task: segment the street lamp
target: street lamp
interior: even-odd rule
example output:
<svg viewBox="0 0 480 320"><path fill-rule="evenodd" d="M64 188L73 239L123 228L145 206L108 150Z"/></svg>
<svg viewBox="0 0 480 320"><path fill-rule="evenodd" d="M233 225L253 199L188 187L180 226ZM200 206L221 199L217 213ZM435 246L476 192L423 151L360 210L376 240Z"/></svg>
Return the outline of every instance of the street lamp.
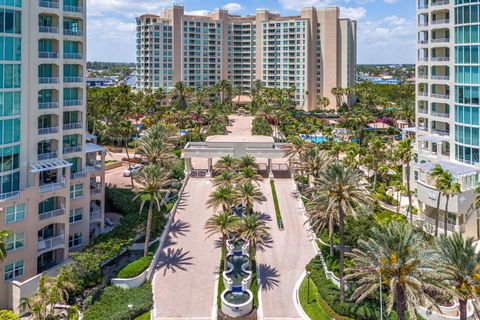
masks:
<svg viewBox="0 0 480 320"><path fill-rule="evenodd" d="M309 302L310 290L310 282L311 272L309 271L306 272L307 278L307 304L311 303Z"/></svg>
<svg viewBox="0 0 480 320"><path fill-rule="evenodd" d="M128 307L128 316L129 320L133 319L132 318L132 316L133 304L128 304L127 309Z"/></svg>

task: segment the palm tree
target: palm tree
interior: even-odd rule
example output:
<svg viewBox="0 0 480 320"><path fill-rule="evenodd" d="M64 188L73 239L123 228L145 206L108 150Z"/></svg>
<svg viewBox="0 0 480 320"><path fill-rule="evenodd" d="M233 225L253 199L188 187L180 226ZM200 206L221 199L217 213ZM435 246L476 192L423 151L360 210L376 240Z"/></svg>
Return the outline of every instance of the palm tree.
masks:
<svg viewBox="0 0 480 320"><path fill-rule="evenodd" d="M170 179L170 174L168 171L157 164L150 164L142 168L142 170L133 178L141 185L141 189L134 199L140 198L142 202L140 209L140 215L143 211L144 206L148 201L149 205L147 219L147 224L145 232L145 239L144 256L147 256L150 240L154 205L159 212L161 209L161 203L164 199L163 195L168 192L175 190L170 187L175 180Z"/></svg>
<svg viewBox="0 0 480 320"><path fill-rule="evenodd" d="M262 219L260 213L256 212L252 214L245 216L240 223L238 228L239 232L239 237L243 239L249 243L250 252L249 257L249 267L252 268L252 263L253 257L255 253L255 249L257 244L262 242L270 236L269 229L265 220Z"/></svg>
<svg viewBox="0 0 480 320"><path fill-rule="evenodd" d="M437 273L422 256L423 249L421 235L414 231L413 227L409 224L392 221L386 228L379 229L375 227L371 229L371 238L367 240L359 239L358 248L354 248L352 252L346 254L354 260L354 266L348 269L346 279L356 281L358 286L353 293L351 299L359 303L379 290L379 277L381 277L382 286L388 286L387 312L390 313L394 305L396 309L399 320L404 320L406 312L411 315L415 315L415 305L428 300L432 305L436 305L432 297L443 295L444 290L435 282Z"/></svg>
<svg viewBox="0 0 480 320"><path fill-rule="evenodd" d="M298 136L294 136L289 139L289 143L288 143L283 146L284 156L285 157L290 159L288 160L291 160L298 156L307 150L313 147L313 143L307 140L303 139Z"/></svg>
<svg viewBox="0 0 480 320"><path fill-rule="evenodd" d="M175 88L173 92L173 99L172 104L175 108L182 109L186 109L187 105L188 105L187 100L188 95L190 94L191 90L184 82L180 81L175 84Z"/></svg>
<svg viewBox="0 0 480 320"><path fill-rule="evenodd" d="M367 187L368 185L363 176L359 171L347 166L340 162L335 162L329 164L324 171L320 173L318 178L315 179L313 187L309 189L309 192L328 199L328 205L326 209L328 211L336 208L338 212L340 243L339 247L340 251L339 269L340 277L340 299L343 303L345 294L344 271L345 236L344 234L345 214L355 215L357 211L373 203Z"/></svg>
<svg viewBox="0 0 480 320"><path fill-rule="evenodd" d="M246 208L246 213L250 215L253 211L253 207L254 203L261 203L267 200L260 189L252 184L251 182L246 182L246 183L239 185L237 191L237 200L242 202Z"/></svg>
<svg viewBox="0 0 480 320"><path fill-rule="evenodd" d="M326 152L322 150L317 146L307 149L303 152L299 154L297 163L299 171L308 176L309 183L310 187L313 186L314 179L318 177L320 173L331 159Z"/></svg>
<svg viewBox="0 0 480 320"><path fill-rule="evenodd" d="M320 107L322 109L326 109L330 103L330 100L326 97L318 96L317 99L317 103Z"/></svg>
<svg viewBox="0 0 480 320"><path fill-rule="evenodd" d="M460 233L455 233L451 236L441 235L436 240L436 251L437 255L432 255L432 263L434 263L442 276L442 283L455 299L459 300L460 320L467 320L467 301L470 300L478 312L479 308L480 276L480 256L475 250L474 239L470 238L464 239Z"/></svg>
<svg viewBox="0 0 480 320"><path fill-rule="evenodd" d="M217 234L221 234L222 238L222 248L224 251L224 266L227 267L227 262L226 241L229 235L233 233L238 230L240 219L238 216L234 215L230 212L222 212L218 213L209 218L205 224L206 233L210 236Z"/></svg>
<svg viewBox="0 0 480 320"><path fill-rule="evenodd" d="M410 179L411 179L410 174L410 164L413 159L414 155L412 148L412 143L411 139L407 138L402 140L397 144L397 148L395 150L395 156L399 161L405 168L406 183L408 202L409 202L407 212L407 217L410 213L410 223L413 223L412 200L411 188Z"/></svg>
<svg viewBox="0 0 480 320"><path fill-rule="evenodd" d="M308 201L306 206L306 210L308 217L308 221L311 227L315 230L316 234L321 233L325 227L328 227L328 234L330 249L330 256L333 257L334 255L334 243L333 238L335 225L338 224L338 212L337 208L333 207L329 207L329 199L325 197L322 193L321 195L315 195Z"/></svg>
<svg viewBox="0 0 480 320"><path fill-rule="evenodd" d="M172 165L176 158L173 153L174 145L173 143L175 134L173 130L157 123L148 129L138 143L138 153L144 155L148 163L155 163L168 168Z"/></svg>
<svg viewBox="0 0 480 320"><path fill-rule="evenodd" d="M255 168L253 169L258 169L259 165L256 162L256 158L250 155L246 155L244 156L243 156L237 160L237 165L239 169L244 169L248 167Z"/></svg>
<svg viewBox="0 0 480 320"><path fill-rule="evenodd" d="M442 192L441 190L444 188L445 180L445 175L449 173L443 169L439 164L436 164L429 174L435 181L435 187L437 190L437 203L436 207L435 224L435 236L438 236L439 221L440 209L440 204ZM445 224L444 228L447 229L447 227Z"/></svg>
<svg viewBox="0 0 480 320"><path fill-rule="evenodd" d="M237 167L237 161L232 156L228 155L226 155L218 160L214 166L215 170L220 171L229 171L233 172Z"/></svg>
<svg viewBox="0 0 480 320"><path fill-rule="evenodd" d="M7 254L6 247L6 243L7 239L11 236L11 232L8 230L0 230L0 262L4 260Z"/></svg>
<svg viewBox="0 0 480 320"><path fill-rule="evenodd" d="M226 170L221 172L221 174L217 176L213 179L213 184L211 184L215 187L232 187L236 177L231 171Z"/></svg>
<svg viewBox="0 0 480 320"><path fill-rule="evenodd" d="M237 198L237 193L232 186L225 186L223 187L219 187L214 191L210 194L209 198L206 203L208 208L212 208L216 211L221 207L223 211L230 211L231 206L234 205L235 201Z"/></svg>
<svg viewBox="0 0 480 320"><path fill-rule="evenodd" d="M448 171L439 178L442 180L440 184L441 189L440 189L443 196L445 196L446 201L445 205L444 224L444 231L445 235L447 235L448 217L448 206L450 197L452 197L460 193L461 193L461 187L460 183L454 181L453 175L449 172Z"/></svg>
<svg viewBox="0 0 480 320"><path fill-rule="evenodd" d="M240 185L246 183L255 183L258 185L259 181L263 181L263 177L259 174L258 174L256 170L251 167L247 167L243 169L236 175L235 180L235 182Z"/></svg>

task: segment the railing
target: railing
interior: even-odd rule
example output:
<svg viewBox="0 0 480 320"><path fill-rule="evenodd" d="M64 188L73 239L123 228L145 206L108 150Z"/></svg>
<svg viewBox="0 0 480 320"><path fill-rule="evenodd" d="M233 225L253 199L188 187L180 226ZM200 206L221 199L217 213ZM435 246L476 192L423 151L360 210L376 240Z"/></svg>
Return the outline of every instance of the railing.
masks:
<svg viewBox="0 0 480 320"><path fill-rule="evenodd" d="M81 53L64 53L64 59L83 59L83 54Z"/></svg>
<svg viewBox="0 0 480 320"><path fill-rule="evenodd" d="M437 134L443 136L447 136L449 135L449 131L441 130L431 129L433 130L431 130L433 134Z"/></svg>
<svg viewBox="0 0 480 320"><path fill-rule="evenodd" d="M419 44L428 44L428 40L419 40L419 42L418 40Z"/></svg>
<svg viewBox="0 0 480 320"><path fill-rule="evenodd" d="M38 104L38 108L42 110L45 109L55 109L59 107L59 106L58 102L43 102Z"/></svg>
<svg viewBox="0 0 480 320"><path fill-rule="evenodd" d="M426 22L419 22L418 25L420 27L427 27L428 25L428 23Z"/></svg>
<svg viewBox="0 0 480 320"><path fill-rule="evenodd" d="M436 117L447 118L451 117L450 116L450 114L448 113L435 112L431 112L432 115Z"/></svg>
<svg viewBox="0 0 480 320"><path fill-rule="evenodd" d="M431 96L433 98L445 99L449 99L450 97L450 96L446 94L432 93Z"/></svg>
<svg viewBox="0 0 480 320"><path fill-rule="evenodd" d="M428 97L428 93L426 92L418 92L418 96Z"/></svg>
<svg viewBox="0 0 480 320"><path fill-rule="evenodd" d="M83 127L83 123L79 122L75 123L64 124L63 127L64 130L70 130L81 129Z"/></svg>
<svg viewBox="0 0 480 320"><path fill-rule="evenodd" d="M431 227L435 227L436 223L436 220L426 216L422 216L423 221ZM461 230L460 226L453 224L451 224L447 223L447 231L454 232L460 231ZM438 221L438 228L444 230L445 230L443 221Z"/></svg>
<svg viewBox="0 0 480 320"><path fill-rule="evenodd" d="M38 154L38 161L48 160L50 159L54 159L58 157L57 153L55 152L50 152L52 153L48 153Z"/></svg>
<svg viewBox="0 0 480 320"><path fill-rule="evenodd" d="M432 59L431 57L432 61L441 62L446 62L450 61L450 57L432 57Z"/></svg>
<svg viewBox="0 0 480 320"><path fill-rule="evenodd" d="M40 0L39 3L39 7L50 8L59 8L59 3L60 2L56 1Z"/></svg>
<svg viewBox="0 0 480 320"><path fill-rule="evenodd" d="M432 75L431 78L433 80L448 80L451 78L448 76Z"/></svg>
<svg viewBox="0 0 480 320"><path fill-rule="evenodd" d="M83 11L83 7L77 6L68 5L64 5L63 8L64 11L71 12L79 13Z"/></svg>
<svg viewBox="0 0 480 320"><path fill-rule="evenodd" d="M81 77L64 77L63 80L65 83L78 83L83 82L83 78Z"/></svg>
<svg viewBox="0 0 480 320"><path fill-rule="evenodd" d="M427 62L428 61L428 57L420 57L419 56L418 61L423 62Z"/></svg>
<svg viewBox="0 0 480 320"><path fill-rule="evenodd" d="M42 33L53 33L57 34L59 33L59 29L58 27L46 26L39 26L39 32Z"/></svg>
<svg viewBox="0 0 480 320"><path fill-rule="evenodd" d="M449 0L441 0L439 1L431 2L431 4L429 5L434 6L438 6L445 5L449 4Z"/></svg>
<svg viewBox="0 0 480 320"><path fill-rule="evenodd" d="M61 189L65 187L66 183L64 178L62 178L60 182L57 182L45 184L40 186L40 192L44 193L45 192L49 192Z"/></svg>
<svg viewBox="0 0 480 320"><path fill-rule="evenodd" d="M98 194L100 194L102 192L102 188L97 188L99 187L92 189L91 188L90 192L92 196Z"/></svg>
<svg viewBox="0 0 480 320"><path fill-rule="evenodd" d="M428 114L428 110L426 109L418 109L418 113L424 114Z"/></svg>
<svg viewBox="0 0 480 320"><path fill-rule="evenodd" d="M431 42L434 43L443 43L448 42L451 40L448 38L435 38L437 39L432 39Z"/></svg>
<svg viewBox="0 0 480 320"><path fill-rule="evenodd" d="M420 79L426 79L424 80L428 79L428 75L422 74L420 75L418 75L417 78Z"/></svg>
<svg viewBox="0 0 480 320"><path fill-rule="evenodd" d="M73 147L67 147L63 148L63 153L66 154L78 152L82 151L82 146L77 146Z"/></svg>
<svg viewBox="0 0 480 320"><path fill-rule="evenodd" d="M90 221L93 222L91 221L96 221L101 220L101 209L96 209L92 211L90 211Z"/></svg>
<svg viewBox="0 0 480 320"><path fill-rule="evenodd" d="M83 100L77 99L72 99L70 100L64 100L63 103L65 107L72 106L81 106L83 104Z"/></svg>
<svg viewBox="0 0 480 320"><path fill-rule="evenodd" d="M65 246L65 237L63 234L58 236L43 240L38 239L38 250L39 252L63 247Z"/></svg>
<svg viewBox="0 0 480 320"><path fill-rule="evenodd" d="M76 173L71 173L71 179L78 179L86 177L87 173L85 170L84 171L74 172Z"/></svg>
<svg viewBox="0 0 480 320"><path fill-rule="evenodd" d="M79 30L68 29L64 29L64 35L75 36L82 36L83 34L83 32Z"/></svg>
<svg viewBox="0 0 480 320"><path fill-rule="evenodd" d="M101 167L102 166L95 166L97 165L93 166L87 165L84 170L85 172L90 173L94 172L98 172L102 170Z"/></svg>
<svg viewBox="0 0 480 320"><path fill-rule="evenodd" d="M43 220L58 216L65 214L65 209L63 208L59 208L61 209L58 209L42 213L39 213L39 219L42 220Z"/></svg>
<svg viewBox="0 0 480 320"><path fill-rule="evenodd" d="M424 131L428 131L428 127L420 126L418 126L418 130Z"/></svg>
<svg viewBox="0 0 480 320"><path fill-rule="evenodd" d="M38 80L40 84L58 84L59 82L59 78L57 77L39 77Z"/></svg>
<svg viewBox="0 0 480 320"><path fill-rule="evenodd" d="M52 134L57 133L59 132L59 128L58 126L54 126L54 127L43 128L39 128L38 131L38 135Z"/></svg>
<svg viewBox="0 0 480 320"><path fill-rule="evenodd" d="M39 58L54 59L58 58L59 54L58 52L39 52L38 54Z"/></svg>
<svg viewBox="0 0 480 320"><path fill-rule="evenodd" d="M12 191L14 192L9 192L1 193L0 196L0 201L8 200L13 199L19 198L20 194L20 191Z"/></svg>
<svg viewBox="0 0 480 320"><path fill-rule="evenodd" d="M439 20L434 20L432 21L432 25L443 24L447 24L451 21L448 19L437 19Z"/></svg>

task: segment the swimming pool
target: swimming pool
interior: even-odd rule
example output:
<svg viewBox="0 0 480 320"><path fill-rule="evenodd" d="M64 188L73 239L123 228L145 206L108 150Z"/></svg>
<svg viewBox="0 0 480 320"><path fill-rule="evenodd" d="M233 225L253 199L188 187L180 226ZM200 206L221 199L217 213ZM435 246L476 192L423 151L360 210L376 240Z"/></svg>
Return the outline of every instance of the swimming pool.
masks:
<svg viewBox="0 0 480 320"><path fill-rule="evenodd" d="M325 137L321 136L310 136L302 134L301 133L300 138L301 138L305 140L309 141L313 143L320 143L328 141L329 140Z"/></svg>

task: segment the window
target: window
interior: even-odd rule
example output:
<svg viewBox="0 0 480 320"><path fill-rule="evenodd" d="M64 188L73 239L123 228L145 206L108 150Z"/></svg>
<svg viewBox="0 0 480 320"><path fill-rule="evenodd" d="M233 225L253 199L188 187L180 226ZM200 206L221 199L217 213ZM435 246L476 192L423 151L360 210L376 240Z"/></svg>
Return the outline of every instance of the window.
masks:
<svg viewBox="0 0 480 320"><path fill-rule="evenodd" d="M82 243L82 232L79 232L69 236L69 248L72 248L80 246Z"/></svg>
<svg viewBox="0 0 480 320"><path fill-rule="evenodd" d="M83 208L78 208L70 211L69 222L71 224L78 222L83 220Z"/></svg>
<svg viewBox="0 0 480 320"><path fill-rule="evenodd" d="M13 234L9 237L6 239L5 246L6 251L13 251L18 250L24 247L25 245L25 235L24 231L19 233Z"/></svg>
<svg viewBox="0 0 480 320"><path fill-rule="evenodd" d="M79 198L83 196L83 184L78 184L76 185L72 185L70 188L70 198L73 199Z"/></svg>
<svg viewBox="0 0 480 320"><path fill-rule="evenodd" d="M13 223L19 221L21 221L25 219L25 204L21 204L12 206L5 208L5 222L6 224Z"/></svg>
<svg viewBox="0 0 480 320"><path fill-rule="evenodd" d="M13 263L7 264L6 264L4 268L4 280L7 281L15 279L24 275L24 262L25 261L21 260Z"/></svg>

